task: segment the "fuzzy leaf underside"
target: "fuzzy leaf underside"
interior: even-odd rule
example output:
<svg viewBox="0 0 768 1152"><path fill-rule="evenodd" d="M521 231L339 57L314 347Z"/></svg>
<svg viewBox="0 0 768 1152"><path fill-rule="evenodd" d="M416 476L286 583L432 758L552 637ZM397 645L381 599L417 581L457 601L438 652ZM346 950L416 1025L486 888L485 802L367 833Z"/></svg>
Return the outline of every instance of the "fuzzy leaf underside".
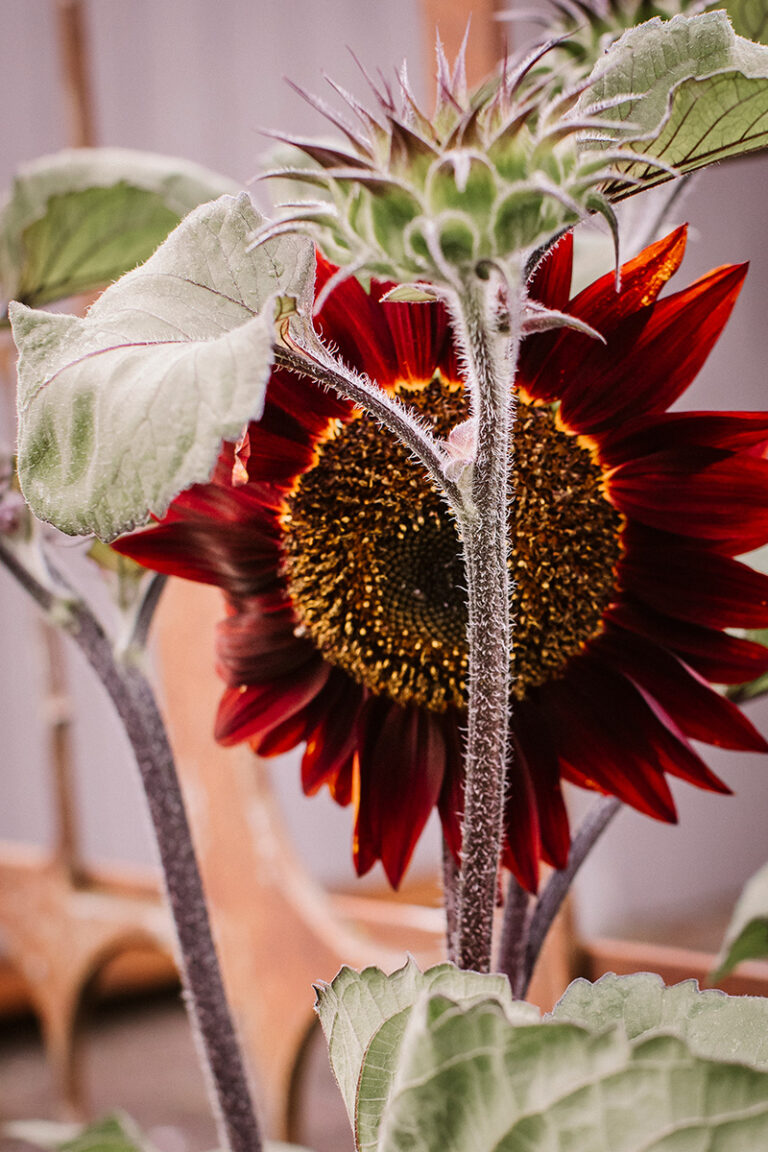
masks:
<svg viewBox="0 0 768 1152"><path fill-rule="evenodd" d="M627 142L633 150L661 160L683 174L713 162L742 155L765 147L768 143L768 48L735 35L724 11L716 11L690 17L680 15L665 23L657 18L627 31L596 64L596 80L579 101L582 111L598 101L627 97L605 114L606 119L625 121L627 130L606 129L605 147ZM666 172L655 171L640 161L617 161L616 170L641 180L644 188L669 178ZM617 196L629 195L636 189L619 189Z"/></svg>
<svg viewBox="0 0 768 1152"><path fill-rule="evenodd" d="M737 903L727 930L713 979L720 980L734 969L742 961L768 958L768 865L764 865L747 883Z"/></svg>
<svg viewBox="0 0 768 1152"><path fill-rule="evenodd" d="M389 975L374 966L359 973L345 965L330 984L319 986L316 1009L328 1043L330 1060L351 1121L355 1125L360 1080L372 1086L377 1079L381 1101L377 1104L373 1093L366 1093L362 1104L365 1139L376 1128L384 1102L387 1080L393 1072L397 1048L411 1010L424 992L439 992L461 1002L479 997L496 996L512 1012L516 1010L529 1018L538 1014L528 1005L513 1006L508 981L502 977L490 977L464 972L447 963L435 966L422 973L410 958L402 968ZM387 1047L391 1057L379 1076L376 1071L377 1061ZM368 1052L372 1052L372 1063L363 1071L363 1063Z"/></svg>
<svg viewBox="0 0 768 1152"><path fill-rule="evenodd" d="M19 347L19 475L23 492L35 514L69 534L95 534L106 541L147 521L150 515L162 516L177 493L210 477L223 441L237 439L246 423L261 416L272 357L272 314L275 295L306 296L313 269L312 245L295 237L280 237L249 254L247 240L261 221L246 194L202 205L185 219L145 264L126 275L101 296L84 319L11 306L14 333Z"/></svg>
<svg viewBox="0 0 768 1152"><path fill-rule="evenodd" d="M747 1152L768 1145L768 1005L759 999L699 991L693 981L667 989L656 976L605 977L595 985L575 981L551 1016L542 1020L531 1006L514 1003L496 980L442 965L421 975L412 963L389 977L374 968L358 974L346 969L320 992L319 1011L347 1108L353 1112L357 1150L364 1152L579 1152Z"/></svg>
<svg viewBox="0 0 768 1152"><path fill-rule="evenodd" d="M33 307L105 286L148 258L183 217L201 203L238 190L233 182L188 161L124 149L69 149L21 167L15 179L8 199L0 212L0 293L5 303L12 298Z"/></svg>

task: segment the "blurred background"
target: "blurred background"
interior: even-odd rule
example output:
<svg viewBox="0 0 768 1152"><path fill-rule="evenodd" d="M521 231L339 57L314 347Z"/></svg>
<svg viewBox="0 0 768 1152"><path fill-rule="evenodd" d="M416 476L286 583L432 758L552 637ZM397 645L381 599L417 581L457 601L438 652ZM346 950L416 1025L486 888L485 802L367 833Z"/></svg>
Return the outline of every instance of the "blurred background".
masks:
<svg viewBox="0 0 768 1152"><path fill-rule="evenodd" d="M263 0L89 0L78 7L83 20L90 142L144 149L189 158L246 184L259 172L268 142L259 131L266 127L301 134L326 134L325 122L284 82L286 77L330 99L324 72L364 98L367 89L349 49L371 70L389 75L405 56L416 95L431 102L434 19L452 32L473 6L472 52L475 69L508 36L519 43L531 29L491 22L492 3L464 4L443 0ZM626 811L618 816L583 871L576 888L574 910L580 936L690 936L719 919L750 874L768 859L768 765L765 758L705 749L705 759L736 793L729 800L674 785L681 825L672 829ZM766 400L768 248L762 240L767 162L749 159L707 173L693 183L672 223L689 220L692 238L677 286L722 263L751 260L750 275L725 335L681 407L765 409ZM0 569L0 841L47 847L55 836L51 757L48 655L34 610ZM99 687L76 652L66 648L64 673L73 704L71 739L79 849L86 864L152 871L155 856L132 757ZM47 0L0 0L0 86L3 114L0 187L7 188L18 165L74 142L63 5ZM293 842L314 877L330 889L358 890L351 864L351 819L324 795L307 800L300 792L295 756L272 762L268 769ZM430 878L436 870L439 840L434 827L420 848L409 879ZM7 387L2 399L2 436L12 437L12 401ZM768 731L768 703L748 705L749 715L763 732ZM378 869L363 882L370 890L384 887ZM574 814L584 809L584 797L573 796Z"/></svg>

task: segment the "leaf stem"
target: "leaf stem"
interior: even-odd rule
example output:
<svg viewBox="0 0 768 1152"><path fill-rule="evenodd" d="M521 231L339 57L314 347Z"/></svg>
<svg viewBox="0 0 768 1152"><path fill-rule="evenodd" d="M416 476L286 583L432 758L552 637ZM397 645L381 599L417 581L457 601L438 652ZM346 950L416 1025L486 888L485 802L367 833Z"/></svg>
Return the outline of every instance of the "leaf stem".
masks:
<svg viewBox="0 0 768 1152"><path fill-rule="evenodd" d="M531 898L519 883L514 875L510 873L506 895L502 931L497 964L498 971L506 975L509 980L514 998L522 999L524 995L523 988L527 947L531 922Z"/></svg>
<svg viewBox="0 0 768 1152"><path fill-rule="evenodd" d="M462 501L456 484L446 477L444 469L448 461L440 446L399 398L388 393L365 377L349 369L332 357L316 337L310 350L299 345L289 348L278 345L274 350L275 363L312 380L323 388L329 388L354 403L377 420L400 440L422 464L455 512Z"/></svg>
<svg viewBox="0 0 768 1152"><path fill-rule="evenodd" d="M594 802L581 824L573 840L566 868L552 873L536 904L531 918L523 970L519 973L520 989L518 994L522 997L526 995L534 969L547 934L570 888L574 878L590 851L621 807L621 801L614 797L604 796Z"/></svg>
<svg viewBox="0 0 768 1152"><path fill-rule="evenodd" d="M86 603L74 595L59 596L32 574L4 541L0 540L0 560L49 617L55 617L77 644L103 684L123 724L138 765L158 845L166 890L178 938L182 977L192 1020L200 1039L222 1146L234 1152L261 1152L263 1145L241 1051L228 1006L182 793L168 737L151 686L136 663L118 664L108 637Z"/></svg>
<svg viewBox="0 0 768 1152"><path fill-rule="evenodd" d="M502 286L494 274L488 279L471 279L449 301L456 339L463 353L473 417L477 427L477 448L471 475L469 495L458 518L464 553L468 600L469 686L462 858L458 900L457 961L460 967L486 972L490 970L493 922L501 842L508 741L510 687L510 584L508 574L508 507L511 433L515 414L513 387L519 339L522 300L508 289L502 304Z"/></svg>

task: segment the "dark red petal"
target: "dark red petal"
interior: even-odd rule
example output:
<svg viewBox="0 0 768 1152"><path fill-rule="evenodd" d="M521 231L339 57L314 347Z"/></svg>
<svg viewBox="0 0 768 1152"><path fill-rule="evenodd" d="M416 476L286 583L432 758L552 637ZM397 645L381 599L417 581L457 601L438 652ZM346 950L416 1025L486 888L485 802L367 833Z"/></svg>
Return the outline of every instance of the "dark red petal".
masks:
<svg viewBox="0 0 768 1152"><path fill-rule="evenodd" d="M377 858L381 859L387 877L394 888L398 887L426 822L439 797L445 772L446 750L441 717L414 708L404 709L380 697L368 700L360 716L358 755L360 786L354 837L354 858L359 875Z"/></svg>
<svg viewBox="0 0 768 1152"><path fill-rule="evenodd" d="M520 752L525 758L529 775L535 792L542 854L543 858L556 869L566 868L570 847L569 820L562 793L558 756L546 720L530 699L515 703L513 713L513 727Z"/></svg>
<svg viewBox="0 0 768 1152"><path fill-rule="evenodd" d="M382 309L389 326L399 368L400 379L422 383L431 380L437 368L445 369L450 343L447 313L442 304L383 303Z"/></svg>
<svg viewBox="0 0 768 1152"><path fill-rule="evenodd" d="M538 889L541 848L536 800L527 761L513 731L507 773L506 792L503 817L505 833L502 851L502 865L512 872L526 891L535 894Z"/></svg>
<svg viewBox="0 0 768 1152"><path fill-rule="evenodd" d="M641 416L599 436L599 450L601 461L610 467L669 449L680 449L693 446L708 446L734 452L744 451L768 441L768 414L761 412L673 412Z"/></svg>
<svg viewBox="0 0 768 1152"><path fill-rule="evenodd" d="M614 273L607 274L579 293L564 310L588 323L607 339L621 329L615 344L622 344L625 352L651 317L650 307L665 284L679 266L685 247L686 228L680 228L622 266L622 291L617 297ZM570 386L574 368L586 358L597 356L600 345L589 337L563 329L557 332L531 336L523 343L519 372L520 382L533 397L548 402L559 400ZM577 390L582 391L591 376L578 373ZM615 350L610 357L601 356L611 362L615 362Z"/></svg>
<svg viewBox="0 0 768 1152"><path fill-rule="evenodd" d="M362 689L337 669L333 669L327 683L308 710L307 727L307 745L301 765L303 791L308 795L314 794L326 782L333 793L340 775L346 772L357 746L356 724L363 698ZM349 802L349 794L344 792L345 799L339 802Z"/></svg>
<svg viewBox="0 0 768 1152"><path fill-rule="evenodd" d="M542 711L552 721L552 736L557 748L562 775L581 786L593 788L615 796L644 813L669 822L676 821L675 805L663 774L653 755L649 755L648 740L644 729L630 723L631 718L616 710L616 692L602 682L596 692L589 665L583 656L571 661L565 678L541 687L538 697Z"/></svg>
<svg viewBox="0 0 768 1152"><path fill-rule="evenodd" d="M723 453L717 449L695 448L662 451L638 460L631 460L610 473L607 484L610 499L621 512L655 528L676 534L727 543L733 552L743 553L760 546L768 540L768 461L746 456L722 458Z"/></svg>
<svg viewBox="0 0 768 1152"><path fill-rule="evenodd" d="M442 788L438 801L438 806L444 839L458 864L460 859L464 798L464 760L463 745L458 716L450 709L445 716L444 734L446 743L446 769Z"/></svg>
<svg viewBox="0 0 768 1152"><path fill-rule="evenodd" d="M631 546L618 565L618 580L620 587L627 590L657 612L677 617L682 620L715 628L737 627L756 628L768 626L768 577L729 557L711 553L699 548L667 544L661 548ZM631 539L632 534L625 531L625 538Z"/></svg>
<svg viewBox="0 0 768 1152"><path fill-rule="evenodd" d="M271 431L265 425L249 436L249 455L245 465L249 481L265 481L276 484L292 481L308 469L315 459L314 448L308 442L302 443Z"/></svg>
<svg viewBox="0 0 768 1152"><path fill-rule="evenodd" d="M274 369L270 378L264 416L281 422L284 434L297 439L302 438L295 425L304 429L306 433L313 437L323 432L331 419L347 419L353 406L332 392L318 387L296 375L281 369Z"/></svg>
<svg viewBox="0 0 768 1152"><path fill-rule="evenodd" d="M591 648L613 667L622 672L653 697L686 736L716 746L737 750L768 751L768 744L735 705L715 691L699 676L671 653L633 633L609 625L603 634L592 642Z"/></svg>
<svg viewBox="0 0 768 1152"><path fill-rule="evenodd" d="M316 649L310 640L294 635L295 618L288 603L279 611L269 611L260 597L253 597L238 603L237 609L218 624L216 650L221 674L230 686L235 687L245 684L261 684L287 675L315 657Z"/></svg>
<svg viewBox="0 0 768 1152"><path fill-rule="evenodd" d="M243 690L227 687L220 703L215 728L215 736L218 742L227 746L249 739L258 739L270 730L301 711L318 695L328 678L330 668L319 656L290 675L266 684L246 686Z"/></svg>
<svg viewBox="0 0 768 1152"><path fill-rule="evenodd" d="M760 644L709 628L675 619L630 601L625 601L620 604L611 606L606 613L606 618L614 621L622 627L647 638L677 654L694 670L711 682L722 684L741 684L757 678L768 670L768 648Z"/></svg>
<svg viewBox="0 0 768 1152"><path fill-rule="evenodd" d="M349 277L337 286L326 301L317 319L318 330L333 344L344 361L383 386L392 385L399 377L399 368L391 333L383 310L386 306L370 295L354 277ZM320 289L327 281L331 273L329 265L318 262L316 285ZM378 295L393 285L378 285Z"/></svg>
<svg viewBox="0 0 768 1152"><path fill-rule="evenodd" d="M621 322L608 336L606 346L591 340L591 347L575 351L562 386L562 420L577 432L595 434L623 420L643 413L664 411L683 393L699 372L726 323L744 281L746 265L718 268L682 291L661 300ZM599 321L594 319L589 322L600 331ZM573 334L583 344L586 338Z"/></svg>
<svg viewBox="0 0 768 1152"><path fill-rule="evenodd" d="M537 266L528 283L528 289L530 297L552 309L562 311L566 310L569 302L573 267L573 231L568 231L549 251Z"/></svg>

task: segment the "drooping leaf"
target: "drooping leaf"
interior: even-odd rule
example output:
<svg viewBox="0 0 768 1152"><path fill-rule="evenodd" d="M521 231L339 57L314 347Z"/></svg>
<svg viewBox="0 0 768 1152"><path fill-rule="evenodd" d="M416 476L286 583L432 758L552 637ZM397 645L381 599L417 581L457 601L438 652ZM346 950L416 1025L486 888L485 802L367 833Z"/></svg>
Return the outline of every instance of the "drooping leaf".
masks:
<svg viewBox="0 0 768 1152"><path fill-rule="evenodd" d="M469 1002L480 997L494 997L506 1005L508 1010L529 1018L539 1016L529 1005L513 1005L507 978L461 971L447 963L435 966L422 973L410 957L403 967L389 975L372 966L359 973L345 965L330 984L319 985L316 1009L328 1043L331 1065L340 1087L351 1123L355 1125L359 1083L362 1076L365 1089L361 1102L366 1141L386 1101L386 1088L395 1066L397 1048L411 1011L423 992L439 992L459 1002ZM371 1063L363 1071L363 1060L371 1054ZM386 1055L376 1087L378 1065Z"/></svg>
<svg viewBox="0 0 768 1152"><path fill-rule="evenodd" d="M33 307L107 285L148 258L184 216L200 204L237 190L235 183L188 161L125 149L70 149L23 166L16 175L9 197L0 212L0 295L3 313L12 298Z"/></svg>
<svg viewBox="0 0 768 1152"><path fill-rule="evenodd" d="M710 7L725 9L737 34L749 40L764 44L768 42L768 8L763 0L727 0L721 3L714 0Z"/></svg>
<svg viewBox="0 0 768 1152"><path fill-rule="evenodd" d="M764 148L768 142L768 47L755 44L735 34L724 12L716 11L693 16L678 15L666 23L657 18L628 30L596 64L595 81L580 99L580 112L604 100L613 104L604 114L605 120L624 122L625 129L605 128L603 146L627 145L635 152L659 159L683 174L713 162ZM635 159L617 163L617 168L648 187L670 176ZM616 184L612 189L617 199L637 189ZM615 107L612 102L624 97Z"/></svg>
<svg viewBox="0 0 768 1152"><path fill-rule="evenodd" d="M129 273L104 293L84 319L12 306L13 331L19 346L19 476L24 494L36 515L72 535L93 533L106 540L164 513L175 494L210 476L223 440L237 439L247 421L260 417L271 363L272 319L275 295L306 298L313 267L312 244L296 237L280 237L248 253L248 237L261 221L246 194L226 196L193 211L144 265Z"/></svg>
<svg viewBox="0 0 768 1152"><path fill-rule="evenodd" d="M722 945L716 968L712 975L713 981L719 981L743 961L768 958L768 865L764 865L747 883L736 905Z"/></svg>

